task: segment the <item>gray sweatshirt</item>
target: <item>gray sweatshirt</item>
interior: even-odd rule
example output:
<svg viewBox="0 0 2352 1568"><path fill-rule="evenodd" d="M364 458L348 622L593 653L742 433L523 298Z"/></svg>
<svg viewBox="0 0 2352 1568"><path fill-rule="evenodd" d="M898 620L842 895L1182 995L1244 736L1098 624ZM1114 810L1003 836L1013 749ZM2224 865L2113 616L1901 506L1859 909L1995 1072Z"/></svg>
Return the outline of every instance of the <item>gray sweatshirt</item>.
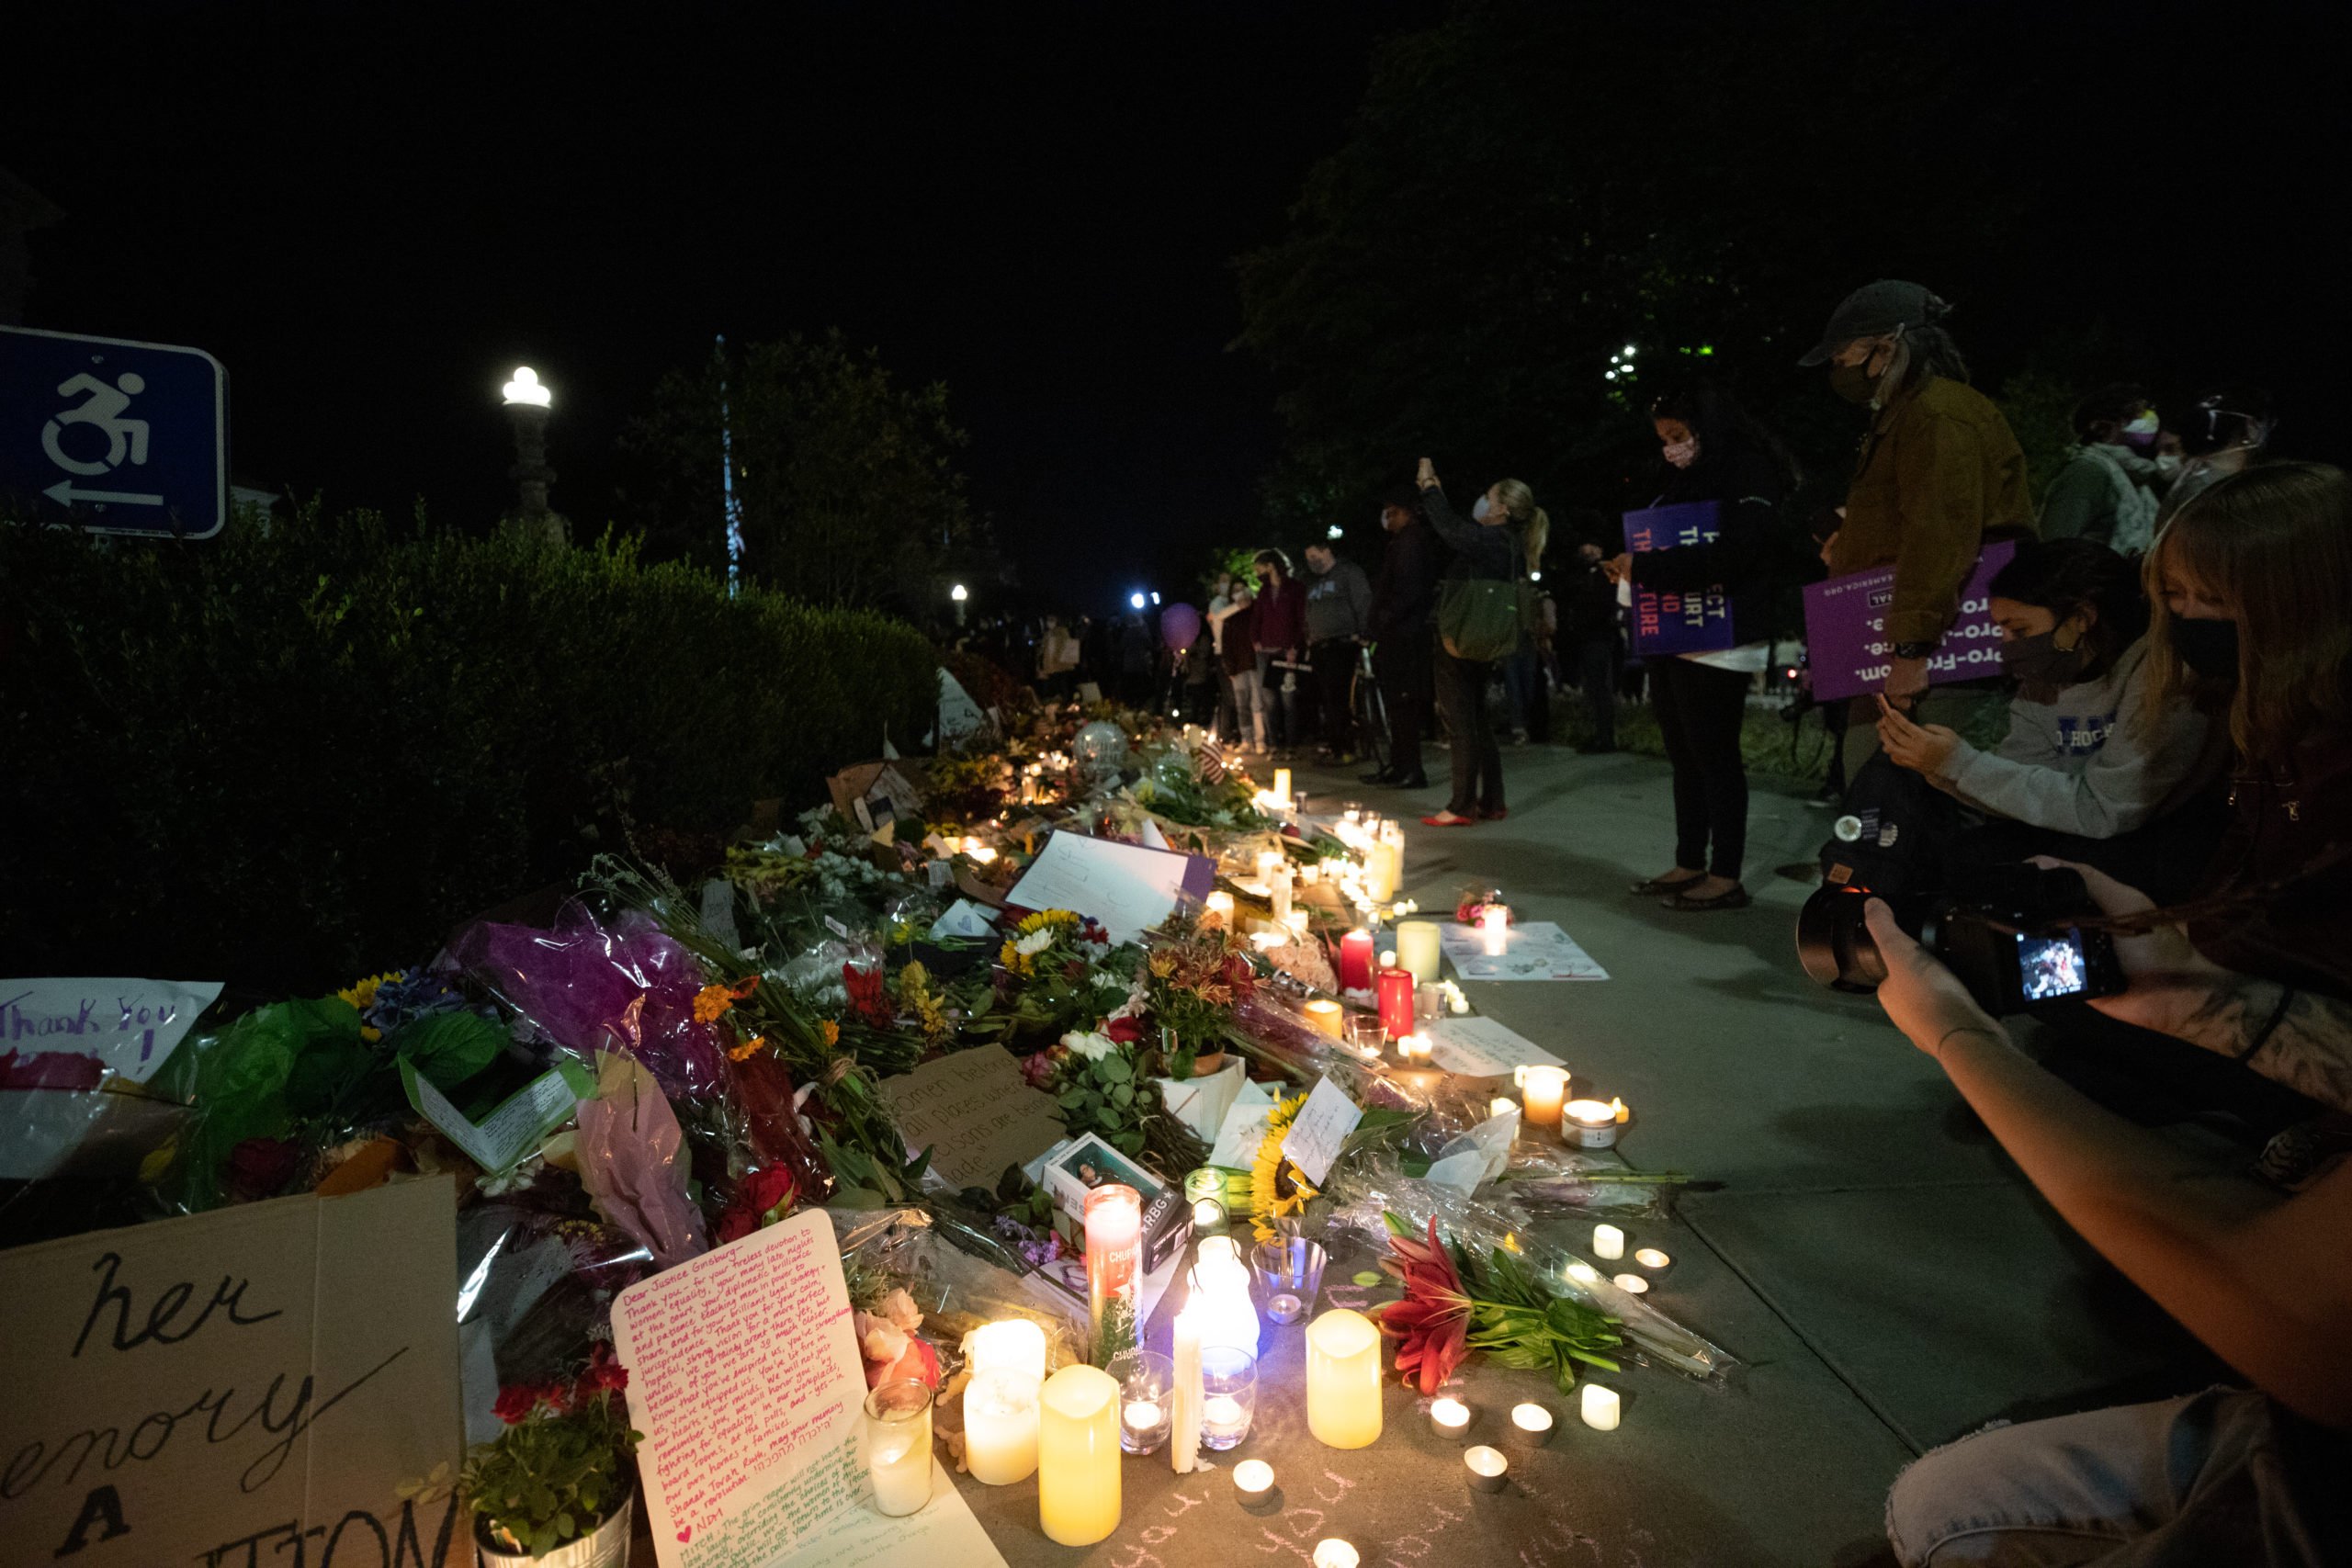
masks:
<svg viewBox="0 0 2352 1568"><path fill-rule="evenodd" d="M2143 637L2125 650L2114 667L2097 679L2063 688L2048 703L2012 698L2009 733L1991 753L1962 742L1931 782L1977 809L2034 826L2095 839L2115 838L2153 819L2199 761L2205 740L2206 718L2183 702L2151 716L2145 704L2147 642Z"/></svg>
<svg viewBox="0 0 2352 1568"><path fill-rule="evenodd" d="M1310 644L1330 638L1357 637L1364 634L1372 596L1369 581L1363 568L1349 560L1336 558L1329 572L1305 574L1306 637Z"/></svg>

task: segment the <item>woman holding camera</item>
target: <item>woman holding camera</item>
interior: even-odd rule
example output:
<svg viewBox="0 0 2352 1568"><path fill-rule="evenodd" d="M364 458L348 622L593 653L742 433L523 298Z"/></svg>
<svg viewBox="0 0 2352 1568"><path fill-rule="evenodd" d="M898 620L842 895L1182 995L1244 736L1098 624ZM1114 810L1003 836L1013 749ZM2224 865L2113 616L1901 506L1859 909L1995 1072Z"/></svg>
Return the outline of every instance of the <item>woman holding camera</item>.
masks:
<svg viewBox="0 0 2352 1568"><path fill-rule="evenodd" d="M2089 863L2165 897L2188 891L2215 847L2222 824L2200 793L2223 769L2218 737L2185 691L2153 696L2160 671L2146 634L2151 616L2135 566L2094 539L2025 540L1990 583L1990 615L2000 631L2003 667L2019 682L2004 740L1983 752L1944 725L1920 725L1882 700L1878 731L1888 760L1921 774L1964 804L2000 820L1968 835L1974 852L1987 859L2019 859L2040 852Z"/></svg>
<svg viewBox="0 0 2352 1568"><path fill-rule="evenodd" d="M1550 523L1524 482L1508 479L1494 483L1476 505L1473 519L1464 519L1451 508L1429 458L1423 457L1417 479L1428 523L1456 553L1447 578L1510 582L1539 567ZM1436 697L1447 721L1452 752L1451 797L1447 809L1420 819L1431 827L1465 827L1507 817L1498 750L1486 699L1494 661L1461 658L1448 648L1439 652Z"/></svg>
<svg viewBox="0 0 2352 1568"><path fill-rule="evenodd" d="M1727 649L1648 658L1653 704L1673 773L1676 849L1674 868L1631 888L1636 895L1661 895L1665 908L1689 912L1745 908L1751 900L1741 881L1748 801L1741 741L1748 690L1770 660L1767 626L1772 564L1779 551L1775 525L1779 504L1796 479L1794 464L1780 443L1715 386L1701 381L1659 398L1650 412L1664 463L1663 483L1652 508L1704 502L1715 506L1716 537L1638 555L1620 554L1606 569L1613 581L1668 592L1724 594L1729 601L1734 645Z"/></svg>

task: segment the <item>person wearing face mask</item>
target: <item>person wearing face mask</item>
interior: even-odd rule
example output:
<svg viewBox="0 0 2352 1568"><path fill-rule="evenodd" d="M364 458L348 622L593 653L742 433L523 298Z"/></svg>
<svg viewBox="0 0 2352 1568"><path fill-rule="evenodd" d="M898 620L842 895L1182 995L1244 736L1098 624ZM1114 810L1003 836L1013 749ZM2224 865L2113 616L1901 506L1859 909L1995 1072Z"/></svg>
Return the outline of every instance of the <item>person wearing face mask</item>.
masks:
<svg viewBox="0 0 2352 1568"><path fill-rule="evenodd" d="M1964 837L1972 859L2012 861L2044 852L2090 863L2164 897L2187 894L2217 842L2222 824L2201 798L2224 763L2206 717L2183 692L2157 703L2148 695L2156 676L2145 634L2150 616L2134 565L2091 539L2027 542L1992 581L1990 614L2001 635L2001 660L2018 683L2006 737L1992 750L1979 750L1948 727L1917 725L1889 705L1881 708L1880 739L1890 761L1917 772L1966 805L1998 820Z"/></svg>
<svg viewBox="0 0 2352 1568"><path fill-rule="evenodd" d="M1466 520L1453 511L1429 460L1423 457L1417 480L1430 525L1456 553L1447 577L1474 581L1512 583L1538 568L1549 530L1548 515L1535 505L1532 491L1519 479L1502 479L1490 486ZM1447 808L1420 819L1431 827L1465 827L1507 817L1499 752L1486 699L1493 660L1461 657L1450 649L1440 650L1437 695L1446 716L1452 750L1451 797Z"/></svg>
<svg viewBox="0 0 2352 1568"><path fill-rule="evenodd" d="M1893 565L1895 581L1883 624L1889 649L1883 694L1920 720L1966 728L1976 712L1999 699L1981 688L1928 688L1928 663L1959 612L1960 595L1990 532L2027 534L2034 527L2023 454L2001 411L1971 386L1957 346L1940 323L1951 310L1947 303L1915 283L1883 280L1858 288L1835 310L1819 344L1799 362L1805 366L1827 365L1832 390L1870 412L1840 527L1826 543L1823 556L1833 576ZM1850 777L1876 747L1876 703L1867 696L1853 701L1844 758Z"/></svg>
<svg viewBox="0 0 2352 1568"><path fill-rule="evenodd" d="M1602 547L1595 539L1604 526L1600 513L1589 510L1570 514L1572 525L1582 539L1562 595L1565 607L1561 635L1564 673L1573 673L1591 724L1592 739L1577 749L1588 755L1615 752L1615 688L1623 645L1616 592Z"/></svg>
<svg viewBox="0 0 2352 1568"><path fill-rule="evenodd" d="M2143 553L2153 539L2162 498L2180 471L2181 458L2159 449L2165 442L2155 408L2143 389L2133 384L2119 384L2100 389L2079 403L2072 415L2077 444L2067 464L2053 479L2045 496L2039 523L2041 537L2093 539L2128 556Z"/></svg>
<svg viewBox="0 0 2352 1568"><path fill-rule="evenodd" d="M2160 532L2180 508L2215 481L2243 471L2260 460L2272 434L2274 421L2269 396L2258 389L2241 385L2225 385L2202 390L2193 399L2187 415L2179 421L2178 437L2185 460L2162 502L2154 524Z"/></svg>
<svg viewBox="0 0 2352 1568"><path fill-rule="evenodd" d="M1770 661L1774 565L1783 556L1778 505L1798 480L1796 466L1781 443L1716 385L1700 380L1658 399L1650 412L1666 468L1651 507L1714 502L1717 537L1646 553L1620 555L1606 568L1611 580L1644 589L1687 593L1721 592L1729 600L1734 644L1729 649L1649 658L1652 702L1673 771L1676 849L1673 868L1630 889L1683 913L1743 908L1751 900L1742 883L1748 795L1741 742L1748 690Z"/></svg>

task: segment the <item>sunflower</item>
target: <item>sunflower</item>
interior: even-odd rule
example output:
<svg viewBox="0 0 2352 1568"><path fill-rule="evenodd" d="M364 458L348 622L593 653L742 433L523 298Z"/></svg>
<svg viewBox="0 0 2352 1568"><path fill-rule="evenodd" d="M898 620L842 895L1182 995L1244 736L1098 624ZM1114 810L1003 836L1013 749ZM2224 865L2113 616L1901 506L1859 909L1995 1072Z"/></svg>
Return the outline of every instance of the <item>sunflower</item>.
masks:
<svg viewBox="0 0 2352 1568"><path fill-rule="evenodd" d="M363 1015L374 1005L379 988L386 984L396 984L406 980L405 972L388 972L361 979L353 986L338 992L337 996ZM363 1021L361 1034L363 1040L372 1043L381 1040L380 1030Z"/></svg>
<svg viewBox="0 0 2352 1568"><path fill-rule="evenodd" d="M1303 1213L1308 1201L1319 1194L1296 1168L1282 1157L1282 1147L1290 1126L1308 1097L1303 1093L1276 1102L1252 1165L1251 1224L1259 1241L1278 1239L1277 1220Z"/></svg>

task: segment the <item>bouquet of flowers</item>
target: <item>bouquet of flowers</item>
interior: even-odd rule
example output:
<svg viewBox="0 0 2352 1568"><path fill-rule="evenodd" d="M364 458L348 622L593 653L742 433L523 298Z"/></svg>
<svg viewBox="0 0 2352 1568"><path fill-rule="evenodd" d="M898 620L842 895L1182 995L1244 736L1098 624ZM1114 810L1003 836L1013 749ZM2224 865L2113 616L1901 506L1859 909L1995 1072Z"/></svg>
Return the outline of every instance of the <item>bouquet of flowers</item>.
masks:
<svg viewBox="0 0 2352 1568"><path fill-rule="evenodd" d="M1495 1247L1485 1259L1442 1238L1432 1217L1424 1238L1393 1213L1385 1214L1390 1234L1390 1252L1381 1268L1404 1284L1404 1298L1376 1309L1383 1331L1400 1341L1395 1365L1426 1394L1434 1393L1472 1349L1483 1350L1506 1366L1548 1371L1563 1393L1573 1389L1577 1362L1616 1371L1620 1365L1609 1353L1623 1342L1617 1319L1544 1288L1529 1267L1502 1247Z"/></svg>

